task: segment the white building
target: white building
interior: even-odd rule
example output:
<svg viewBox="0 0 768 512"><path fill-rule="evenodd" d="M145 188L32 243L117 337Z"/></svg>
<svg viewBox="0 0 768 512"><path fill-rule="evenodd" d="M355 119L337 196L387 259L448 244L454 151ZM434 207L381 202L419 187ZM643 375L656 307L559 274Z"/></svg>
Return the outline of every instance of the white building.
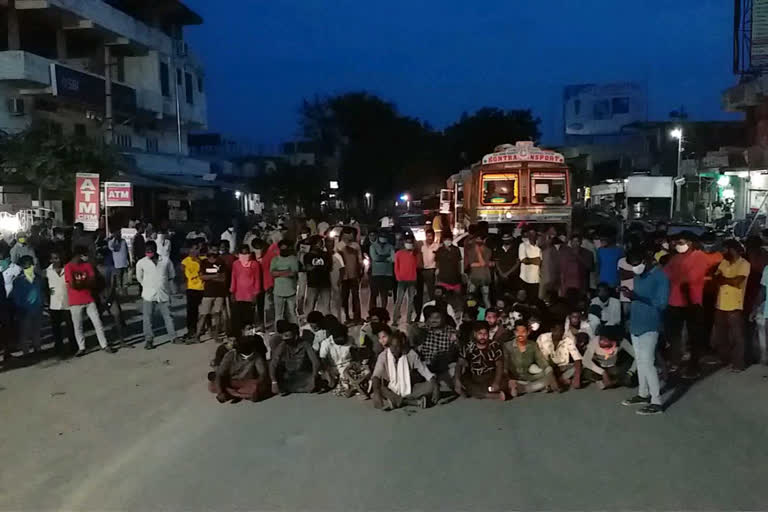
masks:
<svg viewBox="0 0 768 512"><path fill-rule="evenodd" d="M177 0L0 0L0 129L11 132L20 131L37 119L49 123L52 130L97 136L109 134L108 126L113 126L112 141L134 157L137 168L149 174L188 174L201 176L211 172L207 163L188 158L187 131L206 129L207 115L204 72L198 60L189 50L183 38L183 26L201 24L203 19ZM113 123L109 124L106 96L107 72L112 82Z"/></svg>

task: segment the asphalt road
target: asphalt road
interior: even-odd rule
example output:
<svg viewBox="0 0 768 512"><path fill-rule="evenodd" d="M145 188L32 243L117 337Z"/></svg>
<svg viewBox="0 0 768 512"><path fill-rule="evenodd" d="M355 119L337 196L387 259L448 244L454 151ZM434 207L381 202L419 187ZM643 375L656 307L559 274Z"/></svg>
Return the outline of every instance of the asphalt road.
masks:
<svg viewBox="0 0 768 512"><path fill-rule="evenodd" d="M0 447L0 510L388 510L615 509L758 510L768 504L768 369L754 367L739 376L720 371L693 386L661 416L640 417L617 403L632 390L599 391L594 387L561 395L532 395L505 403L462 400L424 411L408 409L386 413L374 410L368 402L325 395L278 397L259 404L219 405L205 387L212 343L192 347L163 345L153 352L128 348L113 356L101 352L66 362L52 361L0 374L0 410L4 411Z"/></svg>

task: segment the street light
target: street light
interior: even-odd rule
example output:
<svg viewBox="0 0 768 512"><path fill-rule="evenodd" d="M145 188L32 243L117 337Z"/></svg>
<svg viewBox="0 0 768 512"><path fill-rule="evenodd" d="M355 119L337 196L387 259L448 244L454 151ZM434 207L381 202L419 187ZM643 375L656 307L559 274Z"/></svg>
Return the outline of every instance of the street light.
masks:
<svg viewBox="0 0 768 512"><path fill-rule="evenodd" d="M681 164L682 152L682 142L684 137L682 127L677 127L670 131L670 136L678 141L677 162L677 178L675 181L676 185L675 212L679 214L680 212L682 200L681 193L682 195L682 182L683 184Z"/></svg>

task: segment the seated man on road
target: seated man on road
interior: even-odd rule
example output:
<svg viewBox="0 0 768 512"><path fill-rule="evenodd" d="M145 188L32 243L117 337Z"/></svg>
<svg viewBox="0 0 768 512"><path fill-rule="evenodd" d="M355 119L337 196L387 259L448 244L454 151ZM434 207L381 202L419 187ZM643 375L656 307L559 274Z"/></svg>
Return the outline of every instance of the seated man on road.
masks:
<svg viewBox="0 0 768 512"><path fill-rule="evenodd" d="M428 307L432 306L436 307L442 311L447 315L447 320L448 324L452 323L452 327L456 327L459 323L460 318L456 314L454 308L446 301L445 297L447 292L444 286L438 285L435 286L433 293L433 299L423 304L422 311L419 318L419 322L423 323L426 322L426 316L425 312Z"/></svg>
<svg viewBox="0 0 768 512"><path fill-rule="evenodd" d="M389 410L400 407L405 404L417 405L422 408L426 408L430 402L437 403L440 397L440 391L436 378L423 363L416 352L410 349L404 335L399 332L394 332L388 341L388 348L378 355L372 378L373 402L375 408ZM425 382L417 382L417 375L423 378Z"/></svg>
<svg viewBox="0 0 768 512"><path fill-rule="evenodd" d="M360 328L358 343L360 347L366 347L373 351L375 357L385 349L379 342L376 332L376 326L389 324L390 318L388 311L384 308L378 307L374 307L369 312L369 317L367 322Z"/></svg>
<svg viewBox="0 0 768 512"><path fill-rule="evenodd" d="M451 379L458 356L457 332L454 328L446 325L446 316L442 311L432 305L426 309L427 322L425 327L419 334L422 341L415 349L430 371L438 376L438 381L445 382L450 390L453 382Z"/></svg>
<svg viewBox="0 0 768 512"><path fill-rule="evenodd" d="M485 320L489 326L489 333L490 339L502 345L511 338L511 333L506 329L501 321L502 314L500 310L493 308L487 310Z"/></svg>
<svg viewBox="0 0 768 512"><path fill-rule="evenodd" d="M592 299L589 306L589 315L588 320L592 328L593 332L597 332L600 326L605 326L620 325L622 320L621 315L621 305L620 300L612 296L612 289L607 283L599 283L597 290L597 296Z"/></svg>
<svg viewBox="0 0 768 512"><path fill-rule="evenodd" d="M587 380L597 382L599 389L608 389L619 386L632 386L632 382L636 372L635 352L630 342L625 339L621 327L617 326L606 326L601 329L598 336L592 337L584 352L583 359L584 375Z"/></svg>
<svg viewBox="0 0 768 512"><path fill-rule="evenodd" d="M582 357L576 346L576 342L570 334L566 334L562 320L553 323L551 332L541 334L537 340L537 345L555 372L559 384L562 389L569 386L574 389L581 388Z"/></svg>
<svg viewBox="0 0 768 512"><path fill-rule="evenodd" d="M589 322L585 320L582 312L577 309L573 309L566 319L565 328L566 334L570 334L575 340L578 334L583 333L587 335L591 340L595 335Z"/></svg>
<svg viewBox="0 0 768 512"><path fill-rule="evenodd" d="M317 352L319 352L321 342L329 336L326 329L325 330L326 318L324 314L318 311L311 311L307 316L305 325L301 327L301 337L312 344L313 349Z"/></svg>
<svg viewBox="0 0 768 512"><path fill-rule="evenodd" d="M490 339L488 322L478 320L473 326L472 338L467 345L461 347L455 374L455 392L461 396L505 400L506 396L502 388L502 384L504 373L504 367L502 347L496 342Z"/></svg>
<svg viewBox="0 0 768 512"><path fill-rule="evenodd" d="M273 351L270 363L270 374L272 378L272 394L309 393L314 392L316 385L315 379L320 367L320 361L310 342L300 339L298 326L284 321L278 321L278 330L281 336L281 341Z"/></svg>
<svg viewBox="0 0 768 512"><path fill-rule="evenodd" d="M552 369L536 343L529 341L529 328L525 321L517 320L514 327L514 339L506 342L503 346L506 373L510 395L515 397L521 394L535 392L547 389L560 390Z"/></svg>
<svg viewBox="0 0 768 512"><path fill-rule="evenodd" d="M229 402L236 403L243 399L254 401L258 401L268 397L270 393L267 366L262 353L258 348L258 344L255 336L241 336L235 341L233 349L225 353L213 376L209 375L209 389L216 394L217 400L221 403ZM260 342L263 348L263 341Z"/></svg>
<svg viewBox="0 0 768 512"><path fill-rule="evenodd" d="M349 341L348 331L347 327L340 323L329 328L329 336L321 342L319 353L321 364L321 373L330 389L333 389L335 394L339 396L352 396L348 378L345 372L352 361L351 345Z"/></svg>

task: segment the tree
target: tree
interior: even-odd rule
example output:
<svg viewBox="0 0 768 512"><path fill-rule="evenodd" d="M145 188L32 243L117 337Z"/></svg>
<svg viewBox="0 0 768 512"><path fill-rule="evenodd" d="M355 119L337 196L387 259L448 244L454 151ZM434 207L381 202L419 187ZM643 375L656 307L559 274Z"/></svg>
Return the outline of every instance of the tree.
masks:
<svg viewBox="0 0 768 512"><path fill-rule="evenodd" d="M463 113L459 121L448 127L445 131L445 146L450 150L450 157L455 169L466 167L478 161L486 154L490 153L495 146L505 143L514 143L518 141L537 140L541 134L539 130L540 119L534 117L530 109L522 110L505 110L493 107L483 107L471 115Z"/></svg>
<svg viewBox="0 0 768 512"><path fill-rule="evenodd" d="M99 173L102 179L107 179L124 166L120 153L100 139L71 135L65 135L50 130L49 126L43 123L35 123L27 129L16 134L0 133L0 177L3 182L37 186L39 199L41 199L43 190L71 193L74 188L74 175L78 172L88 172Z"/></svg>

